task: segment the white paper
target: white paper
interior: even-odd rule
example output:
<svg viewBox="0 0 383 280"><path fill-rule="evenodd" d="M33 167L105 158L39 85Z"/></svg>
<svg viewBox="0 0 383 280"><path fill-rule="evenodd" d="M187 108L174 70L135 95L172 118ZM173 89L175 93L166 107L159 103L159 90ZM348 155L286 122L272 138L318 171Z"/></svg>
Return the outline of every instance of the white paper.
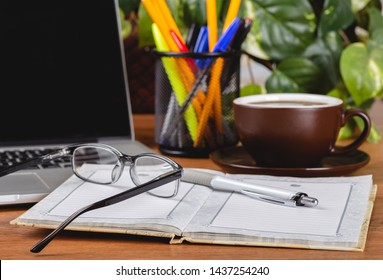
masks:
<svg viewBox="0 0 383 280"><path fill-rule="evenodd" d="M318 206L312 208L308 207L293 207L283 206L257 200L247 196L239 194L233 194L227 201L224 206L219 212L210 226L244 229L262 231L287 233L296 234L310 234L336 236L339 227L351 189L351 183L337 183L327 184L323 183L301 182L294 187L288 186L290 183L281 182L257 181L247 179L246 182L251 182L289 189L295 192L304 192L319 200Z"/></svg>
<svg viewBox="0 0 383 280"><path fill-rule="evenodd" d="M122 218L126 219L133 218L159 218L166 219L177 205L182 197L183 197L189 189L185 187L179 189L177 196L172 198L161 198L145 193L115 204L88 212L83 214L82 217L103 218L118 219ZM81 183L63 200L50 210L48 214L52 216L68 216L79 209L102 199L110 197L121 192L125 191L134 185L128 172L124 172L118 182L112 185L103 185L79 181ZM98 171L94 176L106 176L111 171Z"/></svg>

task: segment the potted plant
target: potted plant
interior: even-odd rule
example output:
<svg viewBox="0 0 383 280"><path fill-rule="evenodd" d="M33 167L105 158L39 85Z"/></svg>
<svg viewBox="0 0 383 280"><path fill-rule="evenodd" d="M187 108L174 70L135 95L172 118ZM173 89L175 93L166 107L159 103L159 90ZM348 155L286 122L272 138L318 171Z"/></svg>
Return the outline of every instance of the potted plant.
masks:
<svg viewBox="0 0 383 280"><path fill-rule="evenodd" d="M244 52L254 60L264 65L270 69L270 75L264 84L249 84L241 90L241 94L288 92L320 93L339 97L344 100L346 107L357 107L368 111L371 107L375 100L383 96L383 27L382 2L377 0L242 0L239 16L252 18L254 23L251 31L243 45ZM205 1L185 0L166 0L168 5L182 33L186 36L189 28L194 21L202 25L206 23ZM138 39L140 46L154 46L150 30L151 20L144 8L136 1L137 6ZM230 1L217 1L218 25L222 26ZM341 138L351 137L361 124L352 119L341 132ZM381 140L382 136L381 132L373 125L369 138L370 142L377 142Z"/></svg>

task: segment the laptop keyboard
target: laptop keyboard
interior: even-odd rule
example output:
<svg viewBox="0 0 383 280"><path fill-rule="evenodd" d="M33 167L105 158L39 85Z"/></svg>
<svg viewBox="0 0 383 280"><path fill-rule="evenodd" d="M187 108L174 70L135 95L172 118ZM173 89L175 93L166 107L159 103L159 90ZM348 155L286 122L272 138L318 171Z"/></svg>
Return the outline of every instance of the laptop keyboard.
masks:
<svg viewBox="0 0 383 280"><path fill-rule="evenodd" d="M55 149L34 149L32 150L24 150L0 151L0 167L7 167L24 161L30 159L38 157L42 155L50 152ZM58 168L63 168L70 167L71 165L70 157L65 157L61 158L55 159L45 163L31 166L27 169L38 169L55 168L60 167Z"/></svg>

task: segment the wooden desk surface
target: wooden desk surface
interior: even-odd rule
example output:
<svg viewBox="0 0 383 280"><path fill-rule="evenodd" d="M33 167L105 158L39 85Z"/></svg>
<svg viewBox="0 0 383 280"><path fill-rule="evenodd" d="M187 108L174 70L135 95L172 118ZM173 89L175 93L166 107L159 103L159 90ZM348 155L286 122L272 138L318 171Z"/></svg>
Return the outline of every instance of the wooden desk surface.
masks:
<svg viewBox="0 0 383 280"><path fill-rule="evenodd" d="M73 232L67 231L58 236L40 254L34 254L29 252L30 247L48 234L50 230L10 225L9 221L13 220L27 210L30 205L16 206L6 206L0 207L0 259L95 259L99 260L114 259L199 259L261 259L265 260L272 259L341 259L345 260L352 259L383 259L383 142L376 144L366 143L360 148L371 156L371 160L368 165L350 175L360 175L373 174L374 182L378 185L378 189L369 229L366 246L364 252L355 252L337 251L256 247L221 245L184 244L176 245L169 245L165 239L115 234L106 234L82 232ZM154 115L135 115L134 118L136 135L136 139L142 142L157 151L154 139ZM173 158L185 167L198 167L222 170L209 159ZM383 132L383 101L377 101L369 115Z"/></svg>

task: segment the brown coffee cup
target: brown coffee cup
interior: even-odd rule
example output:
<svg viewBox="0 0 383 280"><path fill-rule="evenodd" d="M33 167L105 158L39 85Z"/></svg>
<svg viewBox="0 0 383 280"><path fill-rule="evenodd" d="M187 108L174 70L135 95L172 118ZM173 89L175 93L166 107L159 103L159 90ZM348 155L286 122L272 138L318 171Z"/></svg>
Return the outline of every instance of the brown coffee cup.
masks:
<svg viewBox="0 0 383 280"><path fill-rule="evenodd" d="M313 167L319 164L322 159L331 154L338 154L347 153L357 149L366 139L369 134L371 126L371 121L367 113L359 109L352 109L345 111L342 100L337 98L324 95L292 93L272 93L235 98L233 103L234 111L235 126L240 140L245 150L249 153L259 166L272 167ZM338 138L339 131L351 117L360 117L364 123L364 128L360 135L351 143L345 146L337 146L336 142Z"/></svg>

